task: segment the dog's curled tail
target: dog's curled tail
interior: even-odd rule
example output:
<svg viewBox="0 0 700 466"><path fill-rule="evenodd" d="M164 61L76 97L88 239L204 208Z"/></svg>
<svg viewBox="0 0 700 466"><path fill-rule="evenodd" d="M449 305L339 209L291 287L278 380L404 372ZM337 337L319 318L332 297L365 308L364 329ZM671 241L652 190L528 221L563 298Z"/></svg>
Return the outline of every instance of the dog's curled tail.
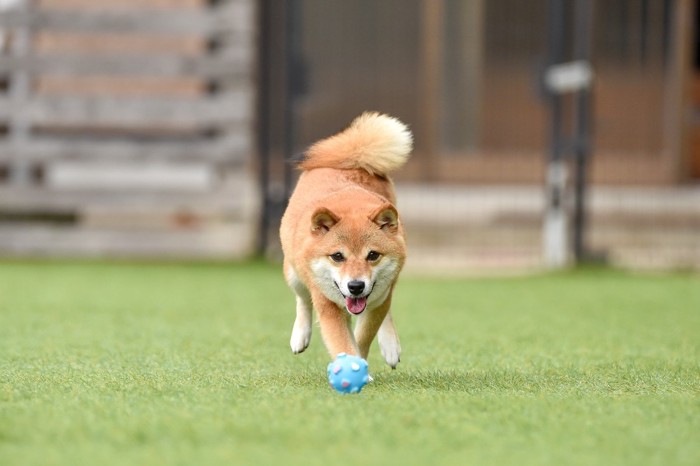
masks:
<svg viewBox="0 0 700 466"><path fill-rule="evenodd" d="M347 129L335 135L317 142L309 148L299 166L303 170L310 170L316 168L363 169L373 175L384 176L404 165L408 158L412 149L413 137L407 126L396 118L374 112L366 112L355 119Z"/></svg>

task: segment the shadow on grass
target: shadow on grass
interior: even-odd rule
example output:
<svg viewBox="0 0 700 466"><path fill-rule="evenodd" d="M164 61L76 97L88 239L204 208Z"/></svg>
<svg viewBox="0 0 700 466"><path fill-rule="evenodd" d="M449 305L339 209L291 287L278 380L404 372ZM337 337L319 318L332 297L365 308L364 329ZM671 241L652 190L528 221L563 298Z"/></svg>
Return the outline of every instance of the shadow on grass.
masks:
<svg viewBox="0 0 700 466"><path fill-rule="evenodd" d="M525 396L550 395L556 396L587 395L611 396L626 395L696 394L700 383L696 364L682 361L670 362L662 359L642 359L614 361L595 364L549 365L537 365L518 367L424 369L410 370L401 367L396 370L381 370L371 371L374 380L367 388L372 391L413 393L417 392L460 393L475 395L502 395ZM244 385L266 390L319 390L327 388L327 381L324 369L311 364L303 368L274 371L263 370L256 374L244 378Z"/></svg>
<svg viewBox="0 0 700 466"><path fill-rule="evenodd" d="M459 371L428 370L416 372L404 372L396 371L379 373L374 375L374 385L377 389L386 390L430 391L447 392L461 392L474 394L486 391L509 391L520 390L524 383L522 375L515 373L508 374L503 372L495 373L474 373Z"/></svg>
<svg viewBox="0 0 700 466"><path fill-rule="evenodd" d="M537 369L527 370L499 369L491 371L475 371L439 370L411 372L392 371L375 374L373 383L378 390L424 391L443 392L460 392L468 394L482 394L530 396L542 394L555 395L583 395L587 394L611 396L623 395L670 394L693 393L697 388L697 377L693 377L688 368L671 366L661 369L648 370L614 365L605 365L587 370L569 368L555 369Z"/></svg>

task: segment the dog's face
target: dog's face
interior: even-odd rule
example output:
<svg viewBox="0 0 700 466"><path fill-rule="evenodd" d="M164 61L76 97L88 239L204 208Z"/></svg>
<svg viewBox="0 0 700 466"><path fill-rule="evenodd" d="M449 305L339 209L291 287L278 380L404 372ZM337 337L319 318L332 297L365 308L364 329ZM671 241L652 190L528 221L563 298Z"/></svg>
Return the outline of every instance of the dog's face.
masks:
<svg viewBox="0 0 700 466"><path fill-rule="evenodd" d="M396 209L390 204L386 203L372 210L356 209L339 214L326 208L318 208L312 216L311 227L315 242L311 270L314 279L326 297L354 315L360 314L367 308L375 308L386 300L403 265L405 258L405 244Z"/></svg>

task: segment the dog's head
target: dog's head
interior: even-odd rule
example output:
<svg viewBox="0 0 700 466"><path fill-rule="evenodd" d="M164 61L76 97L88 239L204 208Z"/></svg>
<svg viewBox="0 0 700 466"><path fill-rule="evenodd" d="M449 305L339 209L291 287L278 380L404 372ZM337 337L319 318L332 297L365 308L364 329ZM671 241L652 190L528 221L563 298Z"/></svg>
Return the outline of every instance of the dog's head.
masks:
<svg viewBox="0 0 700 466"><path fill-rule="evenodd" d="M405 260L405 244L403 231L396 208L392 204L387 202L371 205L364 204L358 199L353 203L351 198L350 204L334 205L333 209L321 206L312 213L310 226L314 240L314 251L311 270L314 279L327 298L348 310L351 314L358 315L368 307L373 308L383 303L388 297Z"/></svg>

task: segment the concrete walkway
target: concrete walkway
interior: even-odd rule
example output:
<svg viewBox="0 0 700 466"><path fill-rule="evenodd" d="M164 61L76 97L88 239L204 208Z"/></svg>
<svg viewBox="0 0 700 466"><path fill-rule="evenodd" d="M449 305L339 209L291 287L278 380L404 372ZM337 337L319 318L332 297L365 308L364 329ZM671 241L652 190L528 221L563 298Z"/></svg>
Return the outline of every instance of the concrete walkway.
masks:
<svg viewBox="0 0 700 466"><path fill-rule="evenodd" d="M397 185L399 207L408 232L410 253L407 270L449 272L499 273L538 270L543 268L541 241L545 198L542 186L481 186L477 187L406 185ZM588 194L588 224L586 238L589 248L613 265L635 268L674 269L700 269L700 185L674 188L661 187L593 187Z"/></svg>

